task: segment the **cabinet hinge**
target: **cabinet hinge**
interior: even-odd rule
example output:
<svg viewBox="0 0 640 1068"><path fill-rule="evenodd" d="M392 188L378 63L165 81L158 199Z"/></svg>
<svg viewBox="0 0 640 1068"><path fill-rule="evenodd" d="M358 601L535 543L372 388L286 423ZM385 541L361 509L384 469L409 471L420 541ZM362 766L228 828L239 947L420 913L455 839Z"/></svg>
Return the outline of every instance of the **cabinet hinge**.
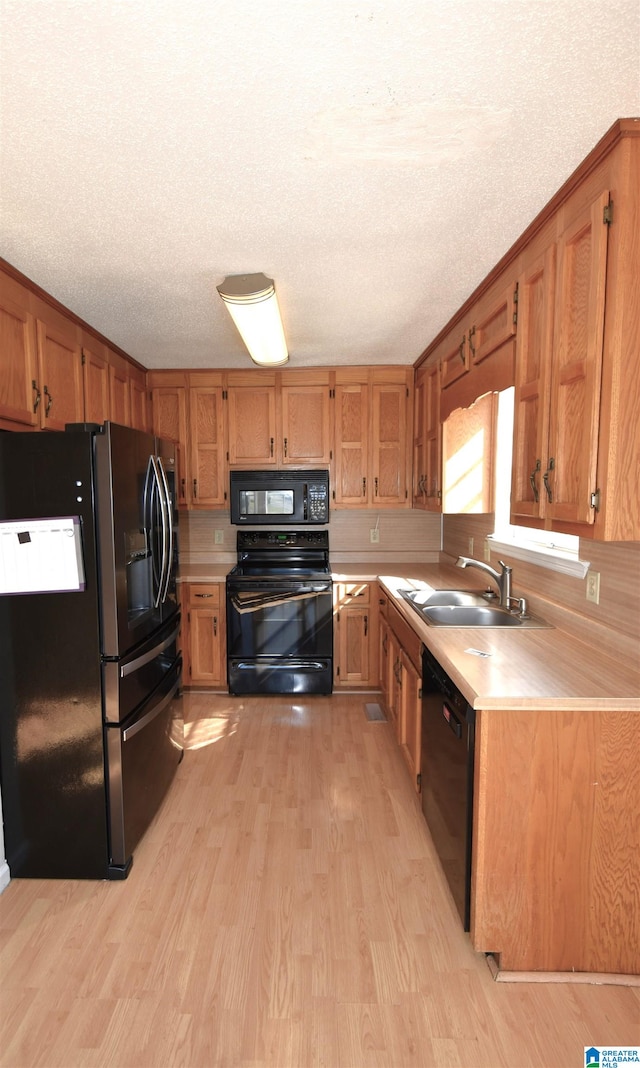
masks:
<svg viewBox="0 0 640 1068"><path fill-rule="evenodd" d="M513 320L513 325L516 326L518 318L518 303L519 283L516 283L514 291L513 300L514 305Z"/></svg>
<svg viewBox="0 0 640 1068"><path fill-rule="evenodd" d="M422 687L420 687L419 686L417 695L419 700L421 700L423 694Z"/></svg>
<svg viewBox="0 0 640 1068"><path fill-rule="evenodd" d="M613 221L613 201L610 197L608 204L603 208L603 224L607 225L611 225Z"/></svg>
<svg viewBox="0 0 640 1068"><path fill-rule="evenodd" d="M187 612L187 622L190 622L190 612Z"/></svg>
<svg viewBox="0 0 640 1068"><path fill-rule="evenodd" d="M330 460L334 459L333 458L333 450L330 450Z"/></svg>
<svg viewBox="0 0 640 1068"><path fill-rule="evenodd" d="M600 503L601 505L600 496L600 490L598 489L590 494L590 507L596 511L596 512L600 510Z"/></svg>
<svg viewBox="0 0 640 1068"><path fill-rule="evenodd" d="M406 396L408 399L409 395L409 387L406 387Z"/></svg>
<svg viewBox="0 0 640 1068"><path fill-rule="evenodd" d="M81 358L81 363L83 367L86 363L86 356L84 352L85 351L82 351Z"/></svg>
<svg viewBox="0 0 640 1068"><path fill-rule="evenodd" d="M340 669L339 664L336 668L336 677L339 677L340 675Z"/></svg>
<svg viewBox="0 0 640 1068"><path fill-rule="evenodd" d="M227 400L228 398L228 393L226 389L223 389L222 392L222 398L223 400Z"/></svg>
<svg viewBox="0 0 640 1068"><path fill-rule="evenodd" d="M418 788L421 788L421 773L418 773L416 777L416 780Z"/></svg>

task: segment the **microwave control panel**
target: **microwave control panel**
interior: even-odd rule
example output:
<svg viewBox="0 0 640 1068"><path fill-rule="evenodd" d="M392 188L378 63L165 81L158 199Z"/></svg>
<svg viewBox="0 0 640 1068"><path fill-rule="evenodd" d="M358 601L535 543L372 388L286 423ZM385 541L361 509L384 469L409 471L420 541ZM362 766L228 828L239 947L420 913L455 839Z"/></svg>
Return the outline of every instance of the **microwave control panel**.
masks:
<svg viewBox="0 0 640 1068"><path fill-rule="evenodd" d="M308 519L315 522L324 523L328 522L329 501L328 496L328 487L327 483L309 483L307 491L308 505Z"/></svg>

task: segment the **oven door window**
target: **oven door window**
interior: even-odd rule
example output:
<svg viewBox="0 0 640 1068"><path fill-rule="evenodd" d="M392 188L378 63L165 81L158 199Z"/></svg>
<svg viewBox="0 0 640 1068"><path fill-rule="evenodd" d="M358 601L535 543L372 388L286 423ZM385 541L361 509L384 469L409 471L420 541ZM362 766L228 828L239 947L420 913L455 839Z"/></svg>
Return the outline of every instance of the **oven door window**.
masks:
<svg viewBox="0 0 640 1068"><path fill-rule="evenodd" d="M259 490L245 489L239 490L240 506L241 515L293 516L294 512L294 489L278 489Z"/></svg>
<svg viewBox="0 0 640 1068"><path fill-rule="evenodd" d="M319 592L304 586L261 587L257 584L229 591L227 601L227 632L228 654L233 657L288 656L328 657L332 652L332 597L330 591Z"/></svg>

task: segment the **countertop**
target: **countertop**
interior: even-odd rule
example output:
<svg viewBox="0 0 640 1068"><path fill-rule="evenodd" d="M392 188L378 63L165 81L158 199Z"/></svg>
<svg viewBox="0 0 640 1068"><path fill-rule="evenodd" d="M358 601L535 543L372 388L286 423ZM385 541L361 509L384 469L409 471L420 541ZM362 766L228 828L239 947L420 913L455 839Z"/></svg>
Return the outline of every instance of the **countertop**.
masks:
<svg viewBox="0 0 640 1068"><path fill-rule="evenodd" d="M396 591L401 588L480 588L486 585L478 572L467 572L448 564L392 564L387 560L373 558L362 563L334 563L331 573L334 581L380 581L397 609L476 709L555 709L559 711L585 711L602 709L640 711L640 667L615 658L615 632L603 648L602 640L591 643L575 636L562 623L563 612L554 605L533 605L533 612L554 626L548 629L441 628L429 626ZM234 563L218 563L186 564L181 571L180 582L222 582Z"/></svg>

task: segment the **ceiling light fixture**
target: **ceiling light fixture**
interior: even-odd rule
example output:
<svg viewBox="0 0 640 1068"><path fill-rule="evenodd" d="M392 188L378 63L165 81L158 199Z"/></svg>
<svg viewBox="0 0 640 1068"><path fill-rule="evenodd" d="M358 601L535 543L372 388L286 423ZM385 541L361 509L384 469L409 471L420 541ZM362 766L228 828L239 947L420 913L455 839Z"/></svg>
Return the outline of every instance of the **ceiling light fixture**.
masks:
<svg viewBox="0 0 640 1068"><path fill-rule="evenodd" d="M277 366L286 363L289 357L273 280L261 273L244 275L228 276L217 289L228 309L253 361L260 366Z"/></svg>

